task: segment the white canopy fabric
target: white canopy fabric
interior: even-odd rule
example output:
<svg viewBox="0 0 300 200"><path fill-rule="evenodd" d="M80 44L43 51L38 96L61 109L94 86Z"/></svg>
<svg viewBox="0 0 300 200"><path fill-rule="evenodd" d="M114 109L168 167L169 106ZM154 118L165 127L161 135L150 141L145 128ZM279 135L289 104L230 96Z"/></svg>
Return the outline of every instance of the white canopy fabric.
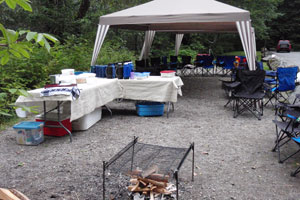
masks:
<svg viewBox="0 0 300 200"><path fill-rule="evenodd" d="M179 51L181 44L184 34L176 34L175 49L175 55L178 56L179 52Z"/></svg>
<svg viewBox="0 0 300 200"><path fill-rule="evenodd" d="M106 35L109 28L109 25L98 25L97 35L96 37L93 53L91 64L91 66L94 66L96 63L97 58L103 43Z"/></svg>
<svg viewBox="0 0 300 200"><path fill-rule="evenodd" d="M143 46L140 57L139 56L139 60L142 60L144 57L144 59L148 58L148 54L149 55L153 40L155 35L155 31L146 31L145 36L145 38Z"/></svg>
<svg viewBox="0 0 300 200"><path fill-rule="evenodd" d="M255 55L254 50L255 45L253 43L255 40L251 34L251 21L249 11L235 7L213 0L153 0L153 1L140 5L100 17L99 27L104 27L111 26L111 27L135 30L163 32L187 33L194 32L239 32L243 45L244 50L247 58L250 70L255 70ZM104 28L98 28L97 38L99 37L99 42L95 44L92 65L94 65L104 39L105 35L101 30Z"/></svg>

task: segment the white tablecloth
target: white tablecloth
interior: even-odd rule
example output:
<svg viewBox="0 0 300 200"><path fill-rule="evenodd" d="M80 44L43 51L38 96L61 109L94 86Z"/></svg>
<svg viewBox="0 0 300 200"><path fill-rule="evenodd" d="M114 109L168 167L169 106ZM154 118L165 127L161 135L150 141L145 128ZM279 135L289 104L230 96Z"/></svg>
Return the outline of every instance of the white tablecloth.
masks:
<svg viewBox="0 0 300 200"><path fill-rule="evenodd" d="M57 105L57 101L63 101L63 112L71 113L70 120L72 121L92 112L97 108L106 104L118 98L122 98L126 99L165 102L177 102L177 94L182 95L181 90L183 83L180 77L166 78L162 78L159 76L150 76L149 78L142 80L138 80L124 79L124 80L100 78L93 78L86 84L78 84L77 86L80 90L80 95L78 99L74 100L71 95L58 95L46 97L41 97L40 94L43 88L33 90L29 91L30 96L28 97L21 96L16 100L16 105L37 106L37 110L42 113L43 109L43 102L46 102L47 111L53 108Z"/></svg>
<svg viewBox="0 0 300 200"><path fill-rule="evenodd" d="M47 110L53 108L57 105L57 101L70 102L71 106L70 105L71 113L70 120L72 121L92 112L97 108L106 104L118 98L122 98L123 94L122 87L117 79L111 79L91 78L88 84L78 84L77 86L80 90L80 95L78 99L73 100L71 95L68 96L64 95L58 95L47 97L40 97L40 92L44 89L42 88L29 91L30 96L28 97L21 96L16 100L16 105L36 106L40 113L43 111L43 101L47 102L46 103ZM66 106L64 109L68 109Z"/></svg>
<svg viewBox="0 0 300 200"><path fill-rule="evenodd" d="M180 77L176 76L171 78L162 78L159 76L151 76L143 80L129 79L118 80L122 86L124 90L123 99L140 100L151 101L164 102L177 102L177 98L178 94L182 96L181 87L183 83Z"/></svg>

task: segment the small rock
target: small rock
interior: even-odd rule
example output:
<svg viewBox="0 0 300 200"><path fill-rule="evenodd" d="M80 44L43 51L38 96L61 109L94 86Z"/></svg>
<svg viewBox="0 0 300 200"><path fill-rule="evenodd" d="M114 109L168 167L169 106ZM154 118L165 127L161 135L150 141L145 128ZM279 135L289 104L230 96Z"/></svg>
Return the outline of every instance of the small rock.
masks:
<svg viewBox="0 0 300 200"><path fill-rule="evenodd" d="M58 196L59 195L53 194L49 197L52 198L57 198Z"/></svg>

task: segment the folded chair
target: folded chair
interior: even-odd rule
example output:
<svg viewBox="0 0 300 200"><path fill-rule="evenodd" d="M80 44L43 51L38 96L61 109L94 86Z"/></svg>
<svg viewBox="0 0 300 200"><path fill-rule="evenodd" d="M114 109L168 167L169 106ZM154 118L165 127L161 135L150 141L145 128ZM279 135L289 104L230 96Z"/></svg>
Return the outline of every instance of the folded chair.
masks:
<svg viewBox="0 0 300 200"><path fill-rule="evenodd" d="M266 102L265 105L267 105L270 101L272 105L274 105L271 99L275 99L275 104L279 101L283 101L281 102L287 101L288 96L289 96L288 92L290 92L294 90L296 86L296 82L298 70L298 67L288 67L286 68L277 68L276 77L276 83L274 87L271 87L267 88L269 95L268 94L269 98Z"/></svg>
<svg viewBox="0 0 300 200"><path fill-rule="evenodd" d="M265 76L265 71L261 70L257 70L253 71L238 69L237 72L237 78L240 82L240 83L234 90L232 94L234 99L234 107L233 105L234 113L234 118L246 111L248 111L251 113L260 120L262 115L263 115L263 99L265 95L263 88L263 84Z"/></svg>

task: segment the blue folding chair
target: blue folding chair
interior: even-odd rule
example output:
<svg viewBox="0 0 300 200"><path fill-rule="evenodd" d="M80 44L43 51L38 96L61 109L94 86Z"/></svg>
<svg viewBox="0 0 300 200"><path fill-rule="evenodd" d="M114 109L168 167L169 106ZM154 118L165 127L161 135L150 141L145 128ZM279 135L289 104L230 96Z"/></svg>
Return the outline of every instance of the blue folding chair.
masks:
<svg viewBox="0 0 300 200"><path fill-rule="evenodd" d="M222 75L229 75L232 71L234 68L235 56L224 56L223 59L224 60L224 64L221 71L222 73Z"/></svg>
<svg viewBox="0 0 300 200"><path fill-rule="evenodd" d="M286 102L289 95L288 96L288 92L290 92L294 90L296 86L296 82L298 70L298 67L289 67L285 68L277 68L276 77L276 82L275 87L272 87L268 88L270 94L269 97L268 101L264 104L267 105L270 101L273 106L272 99L275 99L275 104L280 101L281 102Z"/></svg>
<svg viewBox="0 0 300 200"><path fill-rule="evenodd" d="M214 75L214 66L213 62L214 58L213 56L203 56L203 63L202 70L202 74L203 76L205 72L206 75Z"/></svg>

